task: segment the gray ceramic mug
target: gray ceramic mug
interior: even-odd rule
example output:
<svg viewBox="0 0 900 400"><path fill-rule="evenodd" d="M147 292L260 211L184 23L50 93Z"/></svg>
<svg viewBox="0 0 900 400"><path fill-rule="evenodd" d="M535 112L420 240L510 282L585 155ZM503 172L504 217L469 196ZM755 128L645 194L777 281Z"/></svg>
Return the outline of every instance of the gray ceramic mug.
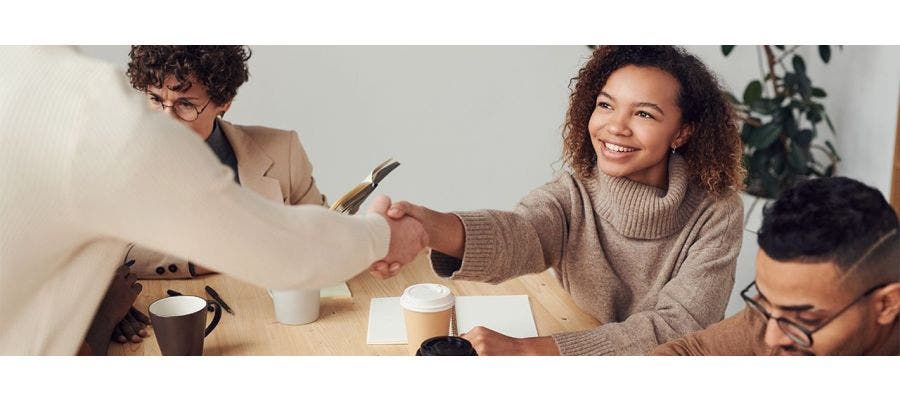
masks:
<svg viewBox="0 0 900 400"><path fill-rule="evenodd" d="M214 316L210 324L204 328L206 323L207 301L201 297L182 295L163 298L152 303L149 307L150 316L156 338L162 355L166 356L173 355L179 356L194 355L202 355L204 338L212 332L220 320L222 311L217 303L208 303L214 307Z"/></svg>

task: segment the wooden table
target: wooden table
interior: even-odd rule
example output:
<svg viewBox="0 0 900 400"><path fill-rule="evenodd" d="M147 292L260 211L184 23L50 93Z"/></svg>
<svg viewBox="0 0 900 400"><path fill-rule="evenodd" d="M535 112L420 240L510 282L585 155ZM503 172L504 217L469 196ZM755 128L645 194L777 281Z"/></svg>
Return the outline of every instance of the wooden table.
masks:
<svg viewBox="0 0 900 400"><path fill-rule="evenodd" d="M457 295L528 295L539 335L543 336L558 332L588 329L599 325L597 321L579 309L549 271L540 274L524 276L496 285L475 282L453 281L436 276L428 265L427 257L423 254L396 276L386 280L378 280L365 271L347 282L353 298L322 298L319 320L309 324L294 326L280 324L275 319L271 300L265 289L219 274L188 280L155 280L141 281L143 289L134 306L146 314L149 304L165 296L168 288L185 294L208 298L203 287L210 284L234 310L235 315L224 312L216 329L205 339L204 355L406 355L407 347L403 345L366 345L366 339L370 299L377 297L392 297L401 295L406 287L413 284L431 282L446 285ZM159 349L151 329L151 335L140 343L110 344L109 355L159 355Z"/></svg>

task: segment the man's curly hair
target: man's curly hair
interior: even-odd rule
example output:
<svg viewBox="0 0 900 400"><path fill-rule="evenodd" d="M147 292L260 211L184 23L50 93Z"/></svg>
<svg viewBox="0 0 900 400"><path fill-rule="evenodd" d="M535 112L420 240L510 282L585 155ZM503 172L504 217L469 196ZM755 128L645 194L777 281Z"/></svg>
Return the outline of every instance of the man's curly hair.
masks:
<svg viewBox="0 0 900 400"><path fill-rule="evenodd" d="M594 175L597 158L588 129L588 123L594 110L597 96L611 74L618 69L629 65L657 68L668 73L679 82L680 88L677 98L677 103L682 113L682 123L690 125L693 131L687 142L676 150L686 159L692 177L711 194L720 195L728 188L742 190L745 171L742 165L742 144L734 116L734 110L715 77L700 60L679 47L667 46L600 46L593 53L590 59L570 84L575 83L571 96L563 133L564 142L563 159L584 180Z"/></svg>
<svg viewBox="0 0 900 400"><path fill-rule="evenodd" d="M250 78L247 63L251 55L250 48L243 46L162 46L157 45L145 46L131 46L127 74L133 87L140 91L146 91L149 86L162 87L164 80L169 76L174 76L178 83L169 89L180 92L189 90L191 86L191 78L205 87L213 103L222 105L230 101L236 96L238 88Z"/></svg>
<svg viewBox="0 0 900 400"><path fill-rule="evenodd" d="M832 261L841 268L846 269L863 256L864 252L880 239L889 238L889 245L896 247L900 241L896 234L899 227L897 216L880 191L858 181L844 177L828 177L802 181L784 192L764 209L762 225L758 233L757 242L770 258L781 261L802 260L809 262ZM900 262L896 257L891 259L896 278L900 278ZM892 246L881 246L886 250Z"/></svg>

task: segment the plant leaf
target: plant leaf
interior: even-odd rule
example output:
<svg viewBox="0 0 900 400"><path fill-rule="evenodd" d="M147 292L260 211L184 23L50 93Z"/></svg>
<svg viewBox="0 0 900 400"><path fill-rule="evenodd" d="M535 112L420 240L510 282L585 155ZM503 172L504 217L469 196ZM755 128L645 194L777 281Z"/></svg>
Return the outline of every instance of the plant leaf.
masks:
<svg viewBox="0 0 900 400"><path fill-rule="evenodd" d="M827 125L831 131L833 135L836 135L836 132L830 119L827 113L823 113L826 121Z"/></svg>
<svg viewBox="0 0 900 400"><path fill-rule="evenodd" d="M743 143L747 143L750 139L752 136L755 129L752 125L745 123L744 123L741 130L741 138Z"/></svg>
<svg viewBox="0 0 900 400"><path fill-rule="evenodd" d="M744 104L750 105L755 102L760 100L762 93L762 83L757 80L753 80L748 84L743 93L743 98Z"/></svg>
<svg viewBox="0 0 900 400"><path fill-rule="evenodd" d="M753 134L748 142L748 145L754 148L767 148L777 139L781 130L781 126L777 123L773 122L769 122L758 129L754 130Z"/></svg>
<svg viewBox="0 0 900 400"><path fill-rule="evenodd" d="M812 84L809 78L804 74L798 76L798 84L799 82L798 88L800 93L804 100L808 100L812 94Z"/></svg>
<svg viewBox="0 0 900 400"><path fill-rule="evenodd" d="M806 72L806 68L805 63L802 57L798 55L794 55L792 59L792 63L794 68L794 71L799 74L805 74Z"/></svg>
<svg viewBox="0 0 900 400"><path fill-rule="evenodd" d="M827 96L827 94L824 90L824 89L816 87L812 87L811 93L812 97L816 97L823 98Z"/></svg>
<svg viewBox="0 0 900 400"><path fill-rule="evenodd" d="M792 143L787 157L788 163L792 168L796 174L801 175L808 175L808 158L805 150L797 145L797 143Z"/></svg>
<svg viewBox="0 0 900 400"><path fill-rule="evenodd" d="M770 198L775 198L779 195L778 185L779 187L777 178L773 176L766 170L761 176L762 183L766 196Z"/></svg>
<svg viewBox="0 0 900 400"><path fill-rule="evenodd" d="M821 122L822 118L821 114L818 110L814 109L812 109L807 112L806 117L808 121L814 125L820 122Z"/></svg>
<svg viewBox="0 0 900 400"><path fill-rule="evenodd" d="M766 115L771 115L776 112L779 108L780 102L777 98L773 99L762 98L749 104L751 109L756 112Z"/></svg>
<svg viewBox="0 0 900 400"><path fill-rule="evenodd" d="M812 131L809 129L802 129L793 137L793 141L799 146L805 148L809 147L811 143L814 136Z"/></svg>
<svg viewBox="0 0 900 400"><path fill-rule="evenodd" d="M721 48L723 55L727 57L733 50L735 46L736 45L722 45Z"/></svg>
<svg viewBox="0 0 900 400"><path fill-rule="evenodd" d="M830 60L831 58L831 51L830 46L826 45L819 45L818 48L819 55L823 62L827 64Z"/></svg>

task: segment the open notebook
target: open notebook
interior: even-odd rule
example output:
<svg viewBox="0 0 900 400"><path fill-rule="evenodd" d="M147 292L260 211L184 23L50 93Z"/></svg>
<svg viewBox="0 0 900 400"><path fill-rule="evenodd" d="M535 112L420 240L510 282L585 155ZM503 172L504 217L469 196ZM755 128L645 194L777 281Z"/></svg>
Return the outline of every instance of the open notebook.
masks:
<svg viewBox="0 0 900 400"><path fill-rule="evenodd" d="M456 304L457 331L461 334L467 332L475 326L483 326L508 336L521 338L537 336L537 331L527 295L511 295L507 296L459 296L455 298ZM399 297L371 298L368 325L367 344L407 344L406 329Z"/></svg>

